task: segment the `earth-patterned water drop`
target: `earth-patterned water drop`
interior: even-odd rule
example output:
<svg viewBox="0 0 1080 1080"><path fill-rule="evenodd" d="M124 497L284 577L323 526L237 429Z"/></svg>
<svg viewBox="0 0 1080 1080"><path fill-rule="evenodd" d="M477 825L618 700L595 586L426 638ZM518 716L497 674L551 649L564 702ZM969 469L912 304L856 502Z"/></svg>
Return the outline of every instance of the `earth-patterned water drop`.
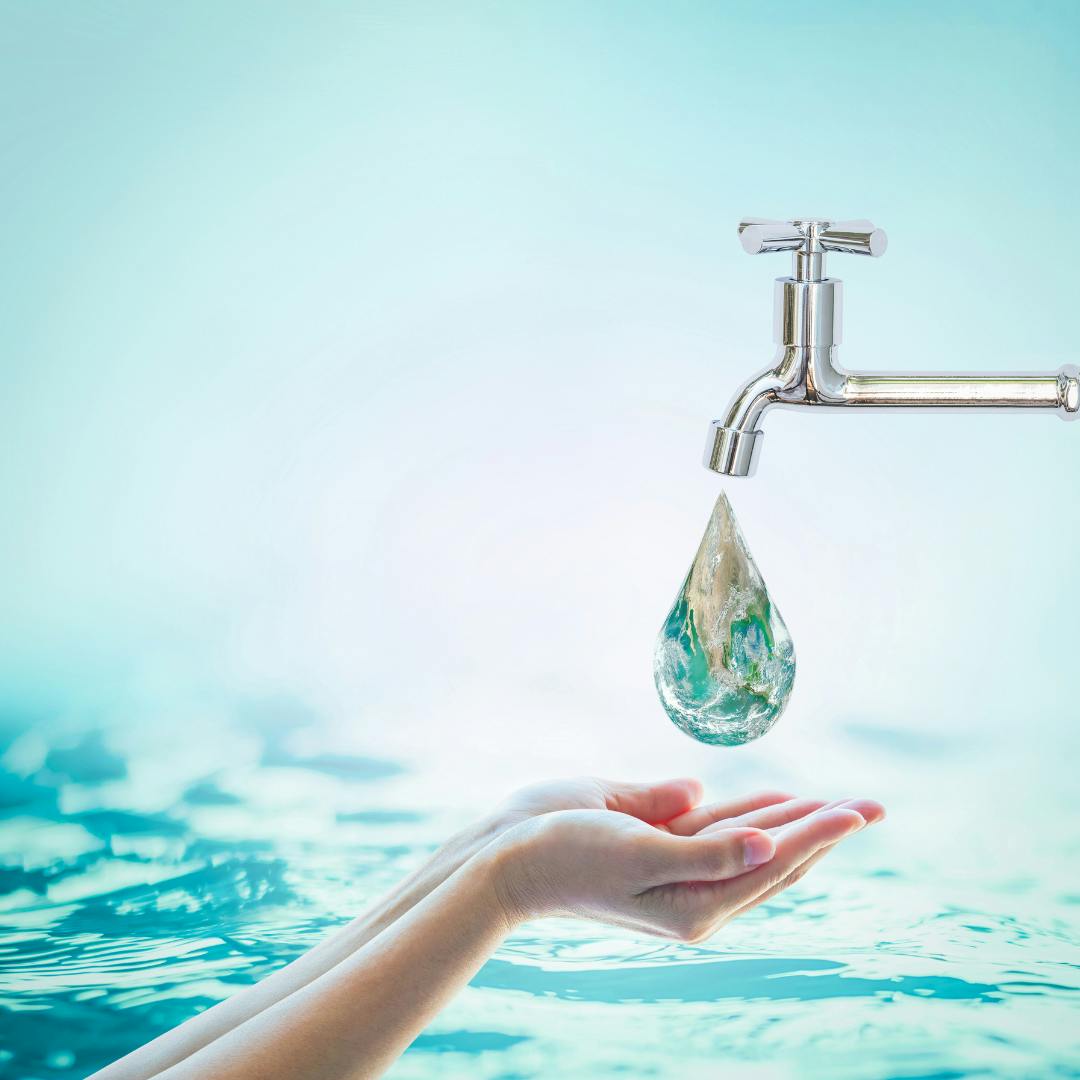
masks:
<svg viewBox="0 0 1080 1080"><path fill-rule="evenodd" d="M666 712L678 727L701 742L720 745L738 745L762 736L778 719L790 696L795 674L795 655L791 638L748 551L726 496L721 492L690 570L657 639L654 662L655 683Z"/></svg>

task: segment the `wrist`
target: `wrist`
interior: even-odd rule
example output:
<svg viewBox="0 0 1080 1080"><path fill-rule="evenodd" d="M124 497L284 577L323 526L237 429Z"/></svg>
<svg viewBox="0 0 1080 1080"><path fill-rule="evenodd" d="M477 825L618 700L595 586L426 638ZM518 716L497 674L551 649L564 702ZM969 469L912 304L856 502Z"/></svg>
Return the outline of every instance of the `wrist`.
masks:
<svg viewBox="0 0 1080 1080"><path fill-rule="evenodd" d="M541 900L547 891L539 887L539 855L545 823L542 818L529 818L505 829L474 858L474 862L482 862L507 923L512 928L526 921L549 913L548 906Z"/></svg>
<svg viewBox="0 0 1080 1080"><path fill-rule="evenodd" d="M507 826L494 814L471 824L452 835L435 852L419 873L437 883L447 878L472 859L503 832Z"/></svg>

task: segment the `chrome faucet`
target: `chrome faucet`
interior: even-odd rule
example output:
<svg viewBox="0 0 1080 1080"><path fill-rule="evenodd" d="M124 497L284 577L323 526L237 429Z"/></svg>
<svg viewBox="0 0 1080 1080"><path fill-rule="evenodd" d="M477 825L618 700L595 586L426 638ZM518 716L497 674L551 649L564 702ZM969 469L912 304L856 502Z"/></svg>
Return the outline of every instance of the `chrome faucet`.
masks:
<svg viewBox="0 0 1080 1080"><path fill-rule="evenodd" d="M836 222L804 219L789 221L750 219L740 222L738 233L747 254L793 251L792 276L777 279L774 288L774 338L777 345L774 366L753 377L736 393L723 419L712 423L704 460L706 467L727 476L753 475L763 439L760 422L765 411L774 406L868 407L890 409L1051 409L1067 421L1080 417L1080 369L1070 364L1051 374L884 374L848 372L838 365L835 352L841 341L842 281L825 276L825 257L831 252L881 257L888 243L884 232L865 220Z"/></svg>

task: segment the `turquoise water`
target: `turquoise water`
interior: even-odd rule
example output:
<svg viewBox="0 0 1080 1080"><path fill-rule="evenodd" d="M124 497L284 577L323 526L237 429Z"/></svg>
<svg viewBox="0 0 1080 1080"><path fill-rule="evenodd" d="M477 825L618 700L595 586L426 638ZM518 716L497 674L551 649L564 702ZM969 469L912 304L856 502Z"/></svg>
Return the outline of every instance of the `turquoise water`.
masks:
<svg viewBox="0 0 1080 1080"><path fill-rule="evenodd" d="M1027 756L1022 747L979 747L866 722L845 722L830 737L849 774L881 774L875 789L889 789L890 818L779 899L700 946L669 944L584 924L554 921L527 925L487 963L460 998L414 1043L392 1075L403 1077L694 1077L698 1076L864 1078L1056 1077L1079 1076L1080 892L1074 869L1080 843L1065 745ZM0 787L0 1022L3 1078L79 1077L288 961L400 877L476 809L449 795L433 769L360 752L326 752L318 721L299 710L253 704L195 730L150 722L8 722L3 736ZM725 753L709 783L759 785L754 759Z"/></svg>

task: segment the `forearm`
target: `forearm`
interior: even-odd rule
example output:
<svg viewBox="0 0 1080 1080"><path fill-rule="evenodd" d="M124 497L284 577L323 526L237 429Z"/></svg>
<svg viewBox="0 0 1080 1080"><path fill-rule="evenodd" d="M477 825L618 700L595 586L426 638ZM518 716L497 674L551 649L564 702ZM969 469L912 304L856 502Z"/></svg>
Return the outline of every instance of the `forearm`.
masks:
<svg viewBox="0 0 1080 1080"><path fill-rule="evenodd" d="M477 856L373 940L315 980L162 1074L160 1080L197 1080L209 1075L224 1080L284 1080L304 1075L305 1080L354 1080L381 1075L447 1001L471 978L513 925L497 891L504 857L498 844Z"/></svg>
<svg viewBox="0 0 1080 1080"><path fill-rule="evenodd" d="M459 833L439 849L433 857L365 913L332 933L307 953L267 977L155 1039L96 1074L93 1080L149 1080L325 974L357 951L421 901L502 830L501 821L492 817Z"/></svg>

